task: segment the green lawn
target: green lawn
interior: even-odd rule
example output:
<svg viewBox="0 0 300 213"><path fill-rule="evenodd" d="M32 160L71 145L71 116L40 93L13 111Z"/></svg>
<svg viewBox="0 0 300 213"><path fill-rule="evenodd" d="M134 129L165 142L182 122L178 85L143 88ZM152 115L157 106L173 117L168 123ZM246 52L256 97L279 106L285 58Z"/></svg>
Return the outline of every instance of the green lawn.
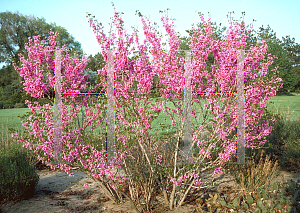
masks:
<svg viewBox="0 0 300 213"><path fill-rule="evenodd" d="M299 118L300 114L300 98L299 94L294 96L276 96L269 100L267 107L270 109L274 109L277 113L277 99L278 101L278 111L286 114L290 113L292 119ZM0 110L0 138L6 138L7 133L6 128L12 127L20 129L20 128L25 129L21 124L21 122L17 116L20 115L20 116L31 110L27 108L18 108L16 109L4 109ZM152 135L155 133L161 134L163 132L167 132L161 130L161 126L165 125L169 126L167 131L170 131L171 119L165 113L161 113L157 118L153 120L150 133ZM198 103L197 105L193 105L193 109L195 109L198 115L201 111ZM99 133L101 128L99 126L94 130L95 134ZM170 102L166 105L174 109L175 108L172 102ZM177 120L177 127L179 128L178 116L176 114L175 117ZM201 122L203 117L201 115L196 121ZM195 119L193 116L193 124L195 125L197 124ZM151 101L153 103L156 101L152 98ZM207 104L208 104L207 100L202 100ZM150 110L150 105L148 105L148 110ZM81 113L79 117L81 121ZM202 107L204 102L201 102ZM290 104L290 109L288 108ZM175 130L172 131L175 132Z"/></svg>
<svg viewBox="0 0 300 213"><path fill-rule="evenodd" d="M300 118L300 95L296 95L292 96L283 95L281 96L276 96L270 99L268 104L267 105L268 108L270 109L274 109L274 110L277 114L277 105L278 107L278 112L282 113L283 114L290 115L291 120L295 120Z"/></svg>
<svg viewBox="0 0 300 213"><path fill-rule="evenodd" d="M3 126L5 130L7 126L12 128L13 127L17 126L24 129L26 129L21 126L21 122L17 116L25 114L26 112L30 112L30 109L26 108L20 108L18 109L8 109L0 110L0 118L1 126ZM161 132L160 124L165 125L171 125L171 120L167 114L165 113L161 113L153 122L151 126L151 133L152 135L155 131L156 132L162 133ZM195 104L194 106L193 104L193 109L195 109L197 114L201 113L199 106L199 104ZM172 102L170 102L166 105L175 109L175 108ZM100 132L100 127L95 128L95 132ZM203 122L201 118L197 118L198 123L199 122ZM193 119L193 123L196 124L196 121L194 117ZM155 103L155 99L150 101L154 104ZM80 112L79 117L80 121L82 117ZM153 111L150 109L150 103L148 106L148 110L149 110ZM175 117L178 121L178 117L176 114ZM201 101L201 106L203 106L203 104ZM2 133L3 132L0 132L0 137ZM208 103L207 100L205 103L209 104ZM8 125L7 125L7 121L8 121ZM179 125L178 123L178 127L179 129ZM0 131L2 131L1 127Z"/></svg>

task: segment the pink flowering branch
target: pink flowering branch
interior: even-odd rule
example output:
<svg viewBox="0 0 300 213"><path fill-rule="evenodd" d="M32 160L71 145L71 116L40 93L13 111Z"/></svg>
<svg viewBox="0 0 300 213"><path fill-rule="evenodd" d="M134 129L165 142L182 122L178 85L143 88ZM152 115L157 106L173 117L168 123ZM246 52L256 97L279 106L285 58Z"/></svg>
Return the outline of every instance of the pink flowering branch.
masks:
<svg viewBox="0 0 300 213"><path fill-rule="evenodd" d="M62 137L63 151L63 160L67 162L76 162L103 184L106 191L115 202L120 202L121 198L119 193L118 184L128 181L131 200L138 204L141 199L141 192L137 193L137 186L142 187L147 211L149 211L156 182L164 196L165 202L169 204L171 210L181 206L192 189L205 183L201 176L202 172L214 168L214 175L222 173L222 167L229 159L235 151L235 137L229 137L237 124L237 108L234 104L234 97L229 94L222 96L223 106L219 105L217 97L213 92L228 93L236 93L236 74L238 67L238 53L244 49L249 48L244 61L244 76L248 79L245 86L245 141L247 147L261 146L265 142L264 137L269 134L272 129L267 119L264 125L257 125L263 113L268 99L274 96L280 84L281 79L266 79L266 72L273 59L269 54L267 61L264 57L268 47L263 40L261 46L247 46L244 24L231 25L224 40L218 41L213 39L210 21L205 22L203 16L200 17L203 23L204 29L193 29L193 34L189 37L192 60L190 65L191 73L191 88L195 99L197 93L204 93L209 103L204 105L205 109L212 115L212 119L207 121L204 116L203 122L197 126L192 125L193 136L192 143L197 145L200 151L192 157L191 164L183 164L184 160L180 146L180 142L183 137L183 129L185 125L183 117L183 102L175 103L174 98L180 98L185 86L184 69L186 61L182 57L177 57L180 41L167 17L162 17L162 23L169 36L169 43L170 51L166 53L160 44L161 40L147 21L142 16L143 29L146 37L144 44L140 44L136 31L129 37L124 29L122 20L116 11L113 23L117 30L117 34L112 33L107 37L100 25L90 18L89 22L101 47L106 64L104 68L98 71L100 83L104 90L108 88L107 81L109 61L109 52L113 52L113 65L115 69L115 112L118 119L116 126L116 148L114 163L107 165L103 146L97 147L85 141L90 135L76 129L72 134L69 128L78 112L73 104L70 113L66 105L62 106L62 121L64 132ZM49 92L49 88L54 86L53 75L53 54L57 44L53 35L50 40L50 46L44 47L35 37L35 44L29 42L28 51L30 52L28 61L21 57L22 68L15 67L24 78L27 92L33 96L40 97ZM37 141L35 149L43 149L45 157L38 156L43 162L47 162L53 168L57 167L69 172L71 168L66 164L59 164L54 166L51 162L53 158L53 123L51 123L51 105L44 105L42 109L38 104L34 107L27 101L26 103L33 113L29 118L31 129L30 133L31 137L27 142L23 140L25 147L32 148L33 141ZM84 83L86 79L81 77L82 71L88 61L84 57L82 60L70 58L67 51L62 56L62 62L63 92L78 92L85 88ZM164 111L172 120L173 128L178 122L177 138L170 133L167 138L156 138L149 133L154 118L158 117ZM108 105L99 99L95 110L86 110L85 128L97 119L97 125L103 124L103 118L101 114ZM159 74L161 87L160 91L162 99L157 100L155 104L148 101L150 94L154 72ZM216 63L212 66L210 72L206 69L209 52L213 53ZM45 69L50 70L47 74L49 86L44 82L42 73ZM118 177L115 171L122 167L125 171L126 176ZM167 148L171 140L175 140L175 147ZM166 106L168 100L174 104L175 109ZM129 57L133 49L137 49L135 57ZM74 97L66 97L66 101L75 101ZM196 111L192 109L192 115L197 119ZM191 102L199 104L200 100L194 99ZM139 177L144 181L140 182L133 177ZM204 133L208 133L208 139L203 137ZM135 48L129 49L135 41ZM138 82L137 88L134 88L134 82ZM148 53L147 42L151 46ZM179 120L174 119L176 113ZM98 138L97 142L101 142L102 138ZM260 70L261 76L256 75ZM150 61L149 53L152 57Z"/></svg>

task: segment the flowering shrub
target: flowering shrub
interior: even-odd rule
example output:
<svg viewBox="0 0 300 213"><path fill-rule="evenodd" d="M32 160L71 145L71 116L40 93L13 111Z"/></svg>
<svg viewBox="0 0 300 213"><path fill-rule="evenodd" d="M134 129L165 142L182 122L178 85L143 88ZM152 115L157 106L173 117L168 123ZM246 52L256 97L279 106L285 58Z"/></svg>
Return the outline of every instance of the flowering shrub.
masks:
<svg viewBox="0 0 300 213"><path fill-rule="evenodd" d="M230 136L237 124L237 108L234 104L234 97L229 94L236 91L236 72L239 66L243 67L245 80L245 136L246 146L259 147L265 142L264 138L272 129L267 119L263 125L257 125L269 98L275 95L281 80L265 76L273 57L264 58L268 47L264 41L258 46L247 46L244 22L235 25L231 22L226 37L221 41L213 39L211 24L200 17L203 23L204 29L194 29L189 39L192 56L191 63L187 63L182 57L177 56L180 40L172 27L167 16L160 19L169 36L169 54L163 50L154 28L141 16L145 37L144 44L140 44L136 31L129 37L123 27L123 21L116 11L113 22L118 33L105 34L100 24L89 17L89 22L102 49L102 54L106 63L105 67L98 71L100 80L98 85L108 91L107 77L112 65L115 71L114 80L115 113L118 119L116 126L116 141L113 162L106 161L106 150L104 146L85 141L90 135L83 130L97 119L97 126L105 122L102 114L109 103L99 98L96 103L88 102L87 98L82 99L87 102L76 105L72 104L73 108L70 112L64 103L62 107L64 133L62 139L64 163L53 165L53 124L51 120L51 105L39 106L26 102L33 113L29 118L29 124L33 130L29 132L32 136L27 142L15 135L18 140L25 142L24 146L31 149L43 149L44 157L38 157L53 168L59 168L69 173L71 169L68 163L72 162L77 164L96 180L100 182L102 187L111 199L118 203L122 201L122 195L130 199L135 206L140 206L143 210L150 211L155 191L160 191L171 210L182 205L191 191L196 187L205 183L200 174L207 170L214 169L214 175L222 173L223 166L236 151L235 138ZM21 54L22 68L14 67L25 80L26 91L34 97L39 97L48 92L47 87L54 87L53 65L53 56L56 46L56 36L49 37L50 46L44 47L36 36L34 44L30 41L26 48L29 52L27 61ZM185 86L184 74L187 69L191 69L191 89L197 93L204 93L209 103L204 105L206 112L201 123L196 126L192 125L193 136L191 146L197 145L200 151L185 164L185 159L179 145L182 138L185 121L183 117L183 102L174 103L174 98L180 98ZM62 57L63 93L79 92L84 90L86 77L82 77L82 72L87 63L87 59L72 59L66 50ZM176 139L172 134L156 138L149 133L153 119L165 112L172 120L171 129L179 123ZM81 129L70 132L68 127L75 120L80 105L91 106L97 109L85 109L86 118ZM159 73L161 98L154 103L149 102L154 72ZM205 68L208 55L212 51L216 62L209 73ZM239 52L246 47L250 49L242 65L238 63ZM221 98L223 105L218 104L217 95L213 92L228 93ZM41 73L47 69L48 85L42 82L43 77ZM128 184L129 196L119 188L124 183ZM121 167L125 170L125 176L118 176L117 172ZM176 140L176 147L165 147L172 140ZM65 97L65 103L75 101L74 97ZM175 109L166 106L167 102L173 102ZM211 114L214 119L206 120L207 113ZM202 134L208 133L208 139L204 141ZM128 57L135 49L136 57ZM200 103L199 99L192 99L193 104ZM197 121L196 111L192 109L192 114ZM134 42L136 48L129 49ZM29 130L28 122L23 125ZM147 111L148 106L153 112ZM179 117L176 121L174 114ZM138 90L131 90L136 86Z"/></svg>

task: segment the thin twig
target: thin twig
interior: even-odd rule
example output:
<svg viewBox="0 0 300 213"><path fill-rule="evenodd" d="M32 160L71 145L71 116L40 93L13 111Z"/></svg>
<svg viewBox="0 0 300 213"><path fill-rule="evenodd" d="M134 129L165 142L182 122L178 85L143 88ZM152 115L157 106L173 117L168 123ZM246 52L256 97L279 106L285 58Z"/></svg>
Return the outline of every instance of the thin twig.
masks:
<svg viewBox="0 0 300 213"><path fill-rule="evenodd" d="M136 212L139 213L141 213L137 208L131 198L126 195L125 193L118 189L117 189L119 192L127 198L128 198Z"/></svg>

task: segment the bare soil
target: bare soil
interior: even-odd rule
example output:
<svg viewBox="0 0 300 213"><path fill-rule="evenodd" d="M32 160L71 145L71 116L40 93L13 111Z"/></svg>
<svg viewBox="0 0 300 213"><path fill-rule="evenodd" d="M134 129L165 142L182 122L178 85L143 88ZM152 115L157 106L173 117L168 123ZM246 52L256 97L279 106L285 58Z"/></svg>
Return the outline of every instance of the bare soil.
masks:
<svg viewBox="0 0 300 213"><path fill-rule="evenodd" d="M34 196L30 198L16 201L8 201L0 203L0 212L9 213L18 213L24 212L31 213L40 212L51 213L80 212L104 212L135 213L129 201L121 204L114 204L104 193L98 186L96 182L83 172L79 170L74 170L74 177L69 177L66 172L51 170L48 168L44 168L38 172L40 179L36 187L36 191ZM215 185L208 188L197 194L196 198L207 196L208 193L216 189L230 191L238 190L239 186L235 182L232 176L228 173L218 175L214 177ZM155 212L170 212L179 213L196 212L197 201L195 200L173 211L168 211L168 207L161 205L156 210ZM290 180L297 181L300 177L300 172L296 173L290 172L282 172L282 176L277 178L278 182L284 182ZM204 173L203 177L212 182L212 171ZM162 197L157 196L156 200L162 202ZM84 187L84 184L89 184L89 187Z"/></svg>

